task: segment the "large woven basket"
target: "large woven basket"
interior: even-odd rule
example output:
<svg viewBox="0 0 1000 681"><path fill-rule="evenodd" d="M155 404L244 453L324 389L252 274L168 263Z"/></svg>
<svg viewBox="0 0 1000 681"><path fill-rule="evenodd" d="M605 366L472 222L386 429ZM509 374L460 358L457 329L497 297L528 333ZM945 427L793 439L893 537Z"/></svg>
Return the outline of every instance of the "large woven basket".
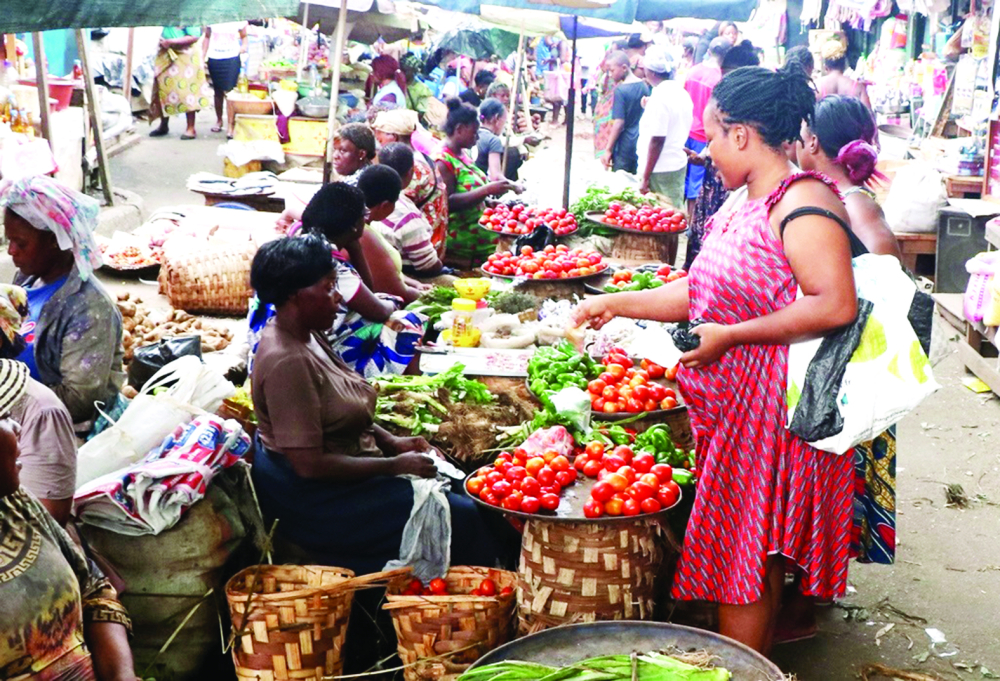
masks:
<svg viewBox="0 0 1000 681"><path fill-rule="evenodd" d="M638 262L646 261L672 263L676 254L679 234L655 235L644 233L629 234L618 232L612 238L612 244L611 257L625 261Z"/></svg>
<svg viewBox="0 0 1000 681"><path fill-rule="evenodd" d="M342 651L347 631L354 589L342 588L352 580L353 572L342 568L318 566L281 566L259 565L242 570L228 582L226 589L234 634L233 656L237 677L240 681L290 679L301 681L318 681L322 678L342 674Z"/></svg>
<svg viewBox="0 0 1000 681"><path fill-rule="evenodd" d="M520 633L526 634L565 624L603 620L647 620L653 618L657 576L663 553L657 524L649 521L572 523L530 520L525 527L522 543L518 594Z"/></svg>
<svg viewBox="0 0 1000 681"><path fill-rule="evenodd" d="M400 578L390 584L384 608L391 612L398 640L398 655L406 666L404 673L405 681L449 680L457 677L477 659L510 639L514 628L515 594L500 596L499 591L506 587L516 588L518 578L513 572L475 567L452 567L445 578L450 596L401 596L411 577ZM487 577L496 583L498 596L489 597L468 595Z"/></svg>
<svg viewBox="0 0 1000 681"><path fill-rule="evenodd" d="M159 276L160 292L167 296L172 306L190 313L210 313L230 315L245 315L253 292L250 283L250 267L257 247L251 242L243 242L209 245L196 250L167 249Z"/></svg>

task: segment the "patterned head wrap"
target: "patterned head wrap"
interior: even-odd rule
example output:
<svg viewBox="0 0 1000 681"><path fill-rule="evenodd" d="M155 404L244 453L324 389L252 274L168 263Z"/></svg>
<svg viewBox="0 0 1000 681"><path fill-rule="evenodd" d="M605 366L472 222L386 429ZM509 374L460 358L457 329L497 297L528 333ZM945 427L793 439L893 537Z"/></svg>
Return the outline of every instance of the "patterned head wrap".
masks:
<svg viewBox="0 0 1000 681"><path fill-rule="evenodd" d="M87 280L93 271L103 264L100 252L94 239L94 234L99 213L99 205L97 201L66 186L47 176L37 176L18 179L5 188L0 195L0 207L10 209L37 229L54 233L60 250L72 252L82 280Z"/></svg>
<svg viewBox="0 0 1000 681"><path fill-rule="evenodd" d="M376 130L381 132L403 136L410 136L415 130L418 123L418 115L416 111L401 108L378 113L372 126Z"/></svg>
<svg viewBox="0 0 1000 681"><path fill-rule="evenodd" d="M419 57L412 53L407 53L400 59L400 68L404 70L408 70L415 73L420 71L423 65Z"/></svg>
<svg viewBox="0 0 1000 681"><path fill-rule="evenodd" d="M9 358L16 358L25 349L25 342L20 333L21 326L28 313L27 298L26 292L22 287L4 284L0 284L0 335L0 357Z"/></svg>
<svg viewBox="0 0 1000 681"><path fill-rule="evenodd" d="M831 37L821 46L821 56L826 61L834 61L846 55L847 47L843 41L836 37Z"/></svg>

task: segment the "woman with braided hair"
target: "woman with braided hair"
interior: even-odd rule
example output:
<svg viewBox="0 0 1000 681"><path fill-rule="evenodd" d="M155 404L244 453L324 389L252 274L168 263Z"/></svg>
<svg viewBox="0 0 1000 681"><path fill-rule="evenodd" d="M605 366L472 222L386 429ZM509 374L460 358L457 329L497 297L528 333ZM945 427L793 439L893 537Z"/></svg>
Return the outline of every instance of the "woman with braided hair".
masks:
<svg viewBox="0 0 1000 681"><path fill-rule="evenodd" d="M600 296L586 300L575 310L574 321L599 327L617 315L676 322L698 320L699 347L683 355L678 379L688 404L697 442L699 485L673 587L677 599L713 601L719 605L720 632L765 653L770 650L781 599L786 564L802 571L801 590L807 595L830 600L845 592L851 528L853 459L817 450L785 428L788 349L790 343L821 337L852 322L857 314L847 213L833 181L817 172L800 172L788 160L781 145L798 139L803 121L812 115L816 97L803 71L744 67L727 74L717 85L703 116L710 154L728 190L746 187L747 199L741 206L714 216L688 277L657 289Z"/></svg>

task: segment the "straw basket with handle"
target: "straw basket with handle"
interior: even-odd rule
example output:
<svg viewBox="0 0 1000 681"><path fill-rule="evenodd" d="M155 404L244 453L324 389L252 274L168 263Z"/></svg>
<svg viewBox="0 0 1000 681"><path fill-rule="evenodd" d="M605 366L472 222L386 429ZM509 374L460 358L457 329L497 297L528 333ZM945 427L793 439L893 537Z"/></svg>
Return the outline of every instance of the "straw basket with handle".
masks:
<svg viewBox="0 0 1000 681"><path fill-rule="evenodd" d="M226 593L233 625L233 658L239 681L268 681L291 678L297 681L315 681L342 673L343 653L354 590L381 585L408 572L401 570L355 577L353 572L342 568L321 566L281 566L260 565L247 568L236 574L227 584Z"/></svg>
<svg viewBox="0 0 1000 681"><path fill-rule="evenodd" d="M515 596L512 590L516 587L517 577L513 572L487 568L458 566L451 568L444 578L450 595L432 596L402 595L411 577L398 578L389 585L386 605L382 606L391 613L398 640L397 652L405 666L404 673L405 681L448 680L456 678L481 656L511 639L514 627ZM484 579L492 579L496 585L497 596L474 596L470 594ZM506 586L512 589L507 595L499 595Z"/></svg>
<svg viewBox="0 0 1000 681"><path fill-rule="evenodd" d="M195 249L175 249L166 251L159 277L160 291L169 298L172 307L190 312L245 315L253 293L250 284L250 266L257 249L251 241L232 243L207 244Z"/></svg>

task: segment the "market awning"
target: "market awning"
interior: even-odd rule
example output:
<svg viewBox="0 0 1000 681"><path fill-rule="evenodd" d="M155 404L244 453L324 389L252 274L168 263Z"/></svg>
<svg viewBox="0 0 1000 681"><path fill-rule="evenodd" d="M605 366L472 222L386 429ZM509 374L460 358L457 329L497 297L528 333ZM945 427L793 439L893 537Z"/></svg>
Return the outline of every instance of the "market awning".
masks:
<svg viewBox="0 0 1000 681"><path fill-rule="evenodd" d="M493 5L481 5L481 18L485 22L515 33L522 32L530 36L550 35L560 31L569 39L573 38L574 25L572 17L559 14L554 10L515 9ZM583 17L578 20L576 29L578 38L612 37L642 32L643 26L637 23L625 24L599 19Z"/></svg>
<svg viewBox="0 0 1000 681"><path fill-rule="evenodd" d="M0 21L1 33L19 33L71 28L159 26L198 26L229 21L256 19L295 15L300 0L64 0L39 2L35 0L9 0L3 3L3 17Z"/></svg>

